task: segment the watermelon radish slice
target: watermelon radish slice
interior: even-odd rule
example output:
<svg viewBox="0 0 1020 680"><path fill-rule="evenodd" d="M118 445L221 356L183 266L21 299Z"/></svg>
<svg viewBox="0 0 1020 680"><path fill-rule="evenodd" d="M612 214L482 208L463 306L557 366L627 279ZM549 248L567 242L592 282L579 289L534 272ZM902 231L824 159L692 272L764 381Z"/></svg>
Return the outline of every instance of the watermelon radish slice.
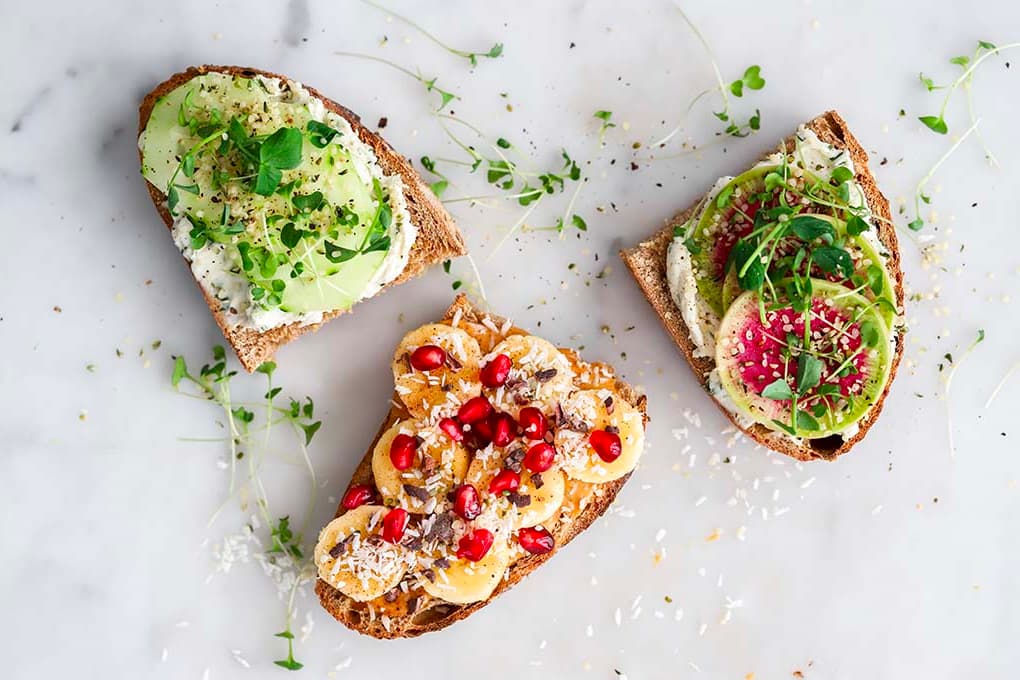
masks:
<svg viewBox="0 0 1020 680"><path fill-rule="evenodd" d="M891 355L887 328L874 303L838 284L813 278L810 312L797 312L790 303L781 303L765 310L763 323L757 293L747 291L734 300L722 320L717 338L716 362L720 383L737 408L748 417L771 429L810 439L830 437L844 431L863 416L883 391L889 375ZM809 336L808 350L803 349L806 322ZM792 414L795 400L797 409L796 424Z"/></svg>
<svg viewBox="0 0 1020 680"><path fill-rule="evenodd" d="M881 256L870 242L861 236L847 235L846 222L826 215L812 215L831 223L838 238L853 260L854 274L848 279L835 272L829 275L816 266L812 268L811 276L824 279L858 291L871 302L882 300L876 308L886 324L887 328L892 328L896 314L896 305L893 282ZM729 308L735 298L744 292L739 284L736 268L731 266L727 271L722 286L721 299L724 310ZM792 235L785 239L778 250L781 254L784 246L788 251L794 249L803 243ZM790 258L787 258L786 267L790 268ZM803 276L805 265L799 273Z"/></svg>

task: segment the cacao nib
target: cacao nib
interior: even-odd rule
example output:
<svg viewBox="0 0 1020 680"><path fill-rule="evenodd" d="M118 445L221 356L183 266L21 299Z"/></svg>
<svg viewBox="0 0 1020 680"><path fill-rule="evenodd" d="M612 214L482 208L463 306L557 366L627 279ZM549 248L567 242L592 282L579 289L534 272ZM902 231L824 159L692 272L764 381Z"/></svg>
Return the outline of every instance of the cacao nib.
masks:
<svg viewBox="0 0 1020 680"><path fill-rule="evenodd" d="M442 557L435 560L433 564L436 568L445 569L450 568L450 563L448 559L444 557Z"/></svg>
<svg viewBox="0 0 1020 680"><path fill-rule="evenodd" d="M615 426L610 425L605 428L605 432L612 434L618 434L619 432L619 428Z"/></svg>
<svg viewBox="0 0 1020 680"><path fill-rule="evenodd" d="M423 570L423 574L430 582L435 583L436 577L434 570L430 569Z"/></svg>
<svg viewBox="0 0 1020 680"><path fill-rule="evenodd" d="M403 490L410 496L424 503L429 499L429 495L425 488L412 485L413 484L403 484Z"/></svg>
<svg viewBox="0 0 1020 680"><path fill-rule="evenodd" d="M530 477L531 483L534 488L539 489L544 485L542 478L541 473L532 473Z"/></svg>
<svg viewBox="0 0 1020 680"><path fill-rule="evenodd" d="M504 460L504 467L518 473L521 473L521 465L526 453L522 447L517 447L509 453Z"/></svg>
<svg viewBox="0 0 1020 680"><path fill-rule="evenodd" d="M407 602L407 614L413 614L417 611L420 600L419 596L415 596L410 598Z"/></svg>
<svg viewBox="0 0 1020 680"><path fill-rule="evenodd" d="M351 533L339 542L332 548L330 549L329 554L333 559L338 559L347 547L355 538L355 534Z"/></svg>
<svg viewBox="0 0 1020 680"><path fill-rule="evenodd" d="M384 594L384 601L391 603L396 601L399 595L399 589L395 588L388 591Z"/></svg>
<svg viewBox="0 0 1020 680"><path fill-rule="evenodd" d="M410 550L415 551L420 550L423 546L423 541L422 537L418 536L408 536L400 543L405 547Z"/></svg>
<svg viewBox="0 0 1020 680"><path fill-rule="evenodd" d="M515 492L508 492L507 497L516 507L521 508L529 506L531 502L531 496L526 494L522 494Z"/></svg>
<svg viewBox="0 0 1020 680"><path fill-rule="evenodd" d="M544 383L550 380L556 376L558 372L556 368L551 368L538 371L534 374L535 379L540 382Z"/></svg>
<svg viewBox="0 0 1020 680"><path fill-rule="evenodd" d="M454 370L458 370L462 367L462 363L457 360L452 353L448 352L446 354L446 364L450 369Z"/></svg>
<svg viewBox="0 0 1020 680"><path fill-rule="evenodd" d="M425 538L428 541L438 541L442 543L449 543L453 538L453 526L454 516L452 512L449 511L436 515L433 524Z"/></svg>
<svg viewBox="0 0 1020 680"><path fill-rule="evenodd" d="M607 415L612 415L615 410L615 406L614 401L612 396L610 396L605 399L604 404L606 408Z"/></svg>

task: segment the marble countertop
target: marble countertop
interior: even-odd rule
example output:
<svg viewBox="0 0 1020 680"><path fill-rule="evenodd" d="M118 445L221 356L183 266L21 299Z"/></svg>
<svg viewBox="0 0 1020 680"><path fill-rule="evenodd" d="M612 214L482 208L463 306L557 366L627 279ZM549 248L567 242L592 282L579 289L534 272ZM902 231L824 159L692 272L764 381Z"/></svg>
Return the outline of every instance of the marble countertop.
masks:
<svg viewBox="0 0 1020 680"><path fill-rule="evenodd" d="M974 79L973 97L983 137L1001 163L990 168L976 139L968 139L931 179L927 231L901 243L910 296L905 361L878 424L852 454L837 462L802 465L734 439L615 255L701 195L719 175L738 172L802 121L830 108L839 109L868 150L878 182L909 222L914 186L968 125L963 98L951 103L947 138L926 131L915 118L939 107L916 79L920 69L943 81L959 72L947 58L971 51L978 40L1018 40L1020 5L1007 3L903 2L687 3L728 81L757 62L768 86L734 103L744 116L761 109L762 131L746 139L717 138L712 100L694 107L680 137L700 151L657 161L631 147L668 132L696 94L715 84L704 50L668 2L565 1L393 3L454 46L505 44L505 56L470 67L387 14L360 2L179 2L156 4L99 0L88 3L5 3L0 62L8 64L0 107L0 200L5 247L0 252L0 512L3 516L0 647L5 678L279 678L284 610L275 586L252 560L219 574L213 550L247 521L235 501L208 523L227 493L223 443L183 440L219 437L215 406L175 394L169 384L172 354L200 363L221 336L149 201L138 173L135 134L139 99L157 82L193 63L234 63L286 73L353 109L407 155L455 156L419 83L384 65L334 54L346 50L383 57L431 77L461 97L450 108L491 136L514 140L531 168L555 166L562 146L580 160L588 181L575 203L589 230L565 236L525 228L496 249L522 211L511 203L449 205L465 234L491 308L563 344L584 345L586 357L613 362L648 394L651 420L646 457L610 513L533 576L475 616L439 634L393 643L363 638L334 623L311 596L298 596L295 630L302 677L559 678L1008 678L1020 674L1020 463L1016 451L1020 374L985 404L1018 356L1020 277L1014 192L1020 184L1020 76L1010 53L990 59ZM438 315L450 301L454 279L481 295L469 263L463 259L381 296L278 353L277 381L288 394L313 397L324 424L309 450L318 478L311 527L322 526L388 405L390 349L405 331ZM292 440L280 436L263 471L275 515L302 515L310 488ZM534 227L551 224L565 208L566 195L552 197L527 220ZM448 197L490 192L479 179L455 170ZM599 149L595 110L610 110L617 125ZM239 375L236 394L257 398L263 383ZM947 352L959 366L946 401ZM980 328L987 339L961 359Z"/></svg>

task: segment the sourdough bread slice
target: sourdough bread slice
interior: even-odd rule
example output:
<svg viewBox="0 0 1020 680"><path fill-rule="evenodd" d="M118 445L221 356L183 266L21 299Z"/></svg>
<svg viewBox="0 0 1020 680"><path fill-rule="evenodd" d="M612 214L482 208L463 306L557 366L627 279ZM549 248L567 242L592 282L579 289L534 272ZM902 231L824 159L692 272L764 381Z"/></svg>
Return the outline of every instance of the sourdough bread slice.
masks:
<svg viewBox="0 0 1020 680"><path fill-rule="evenodd" d="M412 222L418 227L418 235L412 247L406 267L387 287L401 283L419 275L432 265L450 258L467 254L464 242L451 217L425 182L412 167L408 159L400 155L382 138L364 126L357 115L312 88L305 86L311 96L321 100L326 108L347 120L363 142L372 148L384 173L388 175L398 174L403 182L404 194ZM305 333L316 330L321 324L304 325L293 323L262 332L242 326L230 326L217 301L195 280L226 339L235 351L243 367L250 372L272 356L278 348ZM142 135L157 100L195 77L212 72L249 78L257 76L287 80L284 76L256 69L233 66L203 65L175 74L149 92L140 106L138 135ZM164 187L157 187L146 181L146 186L156 208L167 227L171 229L174 221L167 207ZM345 309L324 314L323 323L341 315Z"/></svg>
<svg viewBox="0 0 1020 680"><path fill-rule="evenodd" d="M349 598L322 580L318 579L315 588L321 604L333 617L355 631L378 638L412 637L445 628L486 606L501 593L514 586L587 528L608 509L632 472L614 481L591 485L591 500L571 522L552 520L542 523L555 537L556 547L552 552L540 555L529 555L512 564L502 581L488 600L465 605L454 605L432 597L423 592L404 597L392 603L379 603L378 611L371 603L360 603ZM391 408L347 487L362 484L374 485L372 455L377 441L394 423L409 416L395 394ZM447 324L456 318L465 322L482 324L487 319L491 328L502 328L506 320L483 312L473 305L465 295L459 295L441 320ZM647 424L646 398L614 375L616 393L640 411ZM574 350L561 350L573 358L578 358ZM613 372L609 365L591 363L608 371ZM345 512L340 505L336 513L337 518ZM514 327L509 333L522 332Z"/></svg>
<svg viewBox="0 0 1020 680"><path fill-rule="evenodd" d="M671 296L667 280L667 253L673 238L674 226L686 223L701 203L700 199L695 204L674 216L665 227L646 240L619 253L642 291L698 378L704 384L707 374L716 366L712 357L695 357L689 329ZM897 307L902 309L904 300L899 249L888 201L881 192L868 166L868 156L843 119L834 111L828 111L805 124L824 142L847 151L853 162L856 178L876 219L874 225L879 239L890 254L886 264L894 284ZM718 404L720 408L733 423L758 443L802 461L819 459L832 460L848 451L865 436L878 417L895 375L903 351L903 335L901 331L896 337L889 378L882 393L860 421L857 433L845 440L839 437L809 440L800 445L759 423L745 429L729 410ZM795 140L793 134L781 143L788 150L795 149Z"/></svg>

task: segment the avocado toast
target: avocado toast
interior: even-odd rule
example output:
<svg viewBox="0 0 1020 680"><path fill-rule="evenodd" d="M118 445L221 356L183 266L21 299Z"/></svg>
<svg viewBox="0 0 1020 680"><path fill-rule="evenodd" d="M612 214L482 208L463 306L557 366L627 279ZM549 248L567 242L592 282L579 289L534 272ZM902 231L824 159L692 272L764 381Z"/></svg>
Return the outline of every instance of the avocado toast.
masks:
<svg viewBox="0 0 1020 680"><path fill-rule="evenodd" d="M837 112L827 112L805 124L755 167L736 178L721 178L708 194L649 239L620 253L642 290L707 391L733 423L759 443L801 460L834 459L860 441L877 419L902 354L904 327L902 317L903 294L898 245L888 204L867 167L867 155Z"/></svg>
<svg viewBox="0 0 1020 680"><path fill-rule="evenodd" d="M187 262L220 328L247 370L252 372L280 346L350 309L353 304L423 272L430 265L466 253L462 238L440 202L406 160L348 110L298 82L261 70L229 66L201 66L173 75L145 97L139 112L139 151L147 190Z"/></svg>
<svg viewBox="0 0 1020 680"><path fill-rule="evenodd" d="M584 362L573 350L562 350L515 327L506 320L480 312L462 294L439 322L410 331L397 347L392 364L396 390L391 409L352 478L333 520L321 531L314 555L319 577L315 589L324 608L339 621L359 632L381 638L409 637L442 629L483 607L535 569L605 512L629 477L643 450L646 401L604 364Z"/></svg>

